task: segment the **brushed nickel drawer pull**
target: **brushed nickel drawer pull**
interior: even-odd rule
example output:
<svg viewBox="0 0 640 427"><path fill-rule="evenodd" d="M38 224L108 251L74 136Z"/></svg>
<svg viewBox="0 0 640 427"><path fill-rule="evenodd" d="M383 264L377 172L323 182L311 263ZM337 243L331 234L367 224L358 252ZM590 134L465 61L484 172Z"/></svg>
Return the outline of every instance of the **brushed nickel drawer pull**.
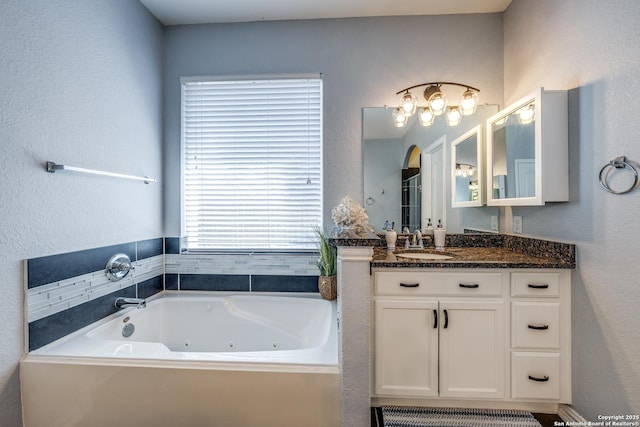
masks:
<svg viewBox="0 0 640 427"><path fill-rule="evenodd" d="M475 288L479 288L479 284L475 283L459 283L459 287L464 288L472 289Z"/></svg>
<svg viewBox="0 0 640 427"><path fill-rule="evenodd" d="M536 377L529 375L528 378L530 380L538 382L545 382L549 381L550 377L545 375L543 378Z"/></svg>
<svg viewBox="0 0 640 427"><path fill-rule="evenodd" d="M549 287L549 285L545 283L529 283L528 286L529 288L536 289L548 289Z"/></svg>
<svg viewBox="0 0 640 427"><path fill-rule="evenodd" d="M414 288L419 287L419 283L413 283L409 284L405 283L400 283L400 286L403 287L410 288Z"/></svg>
<svg viewBox="0 0 640 427"><path fill-rule="evenodd" d="M528 324L528 328L534 330L547 330L549 327L549 325L540 325L542 326Z"/></svg>

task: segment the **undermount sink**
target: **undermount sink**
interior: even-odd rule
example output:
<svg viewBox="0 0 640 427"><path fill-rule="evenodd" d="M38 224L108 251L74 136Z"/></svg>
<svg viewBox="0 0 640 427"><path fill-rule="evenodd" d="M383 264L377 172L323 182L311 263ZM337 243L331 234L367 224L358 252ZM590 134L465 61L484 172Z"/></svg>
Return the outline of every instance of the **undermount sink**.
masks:
<svg viewBox="0 0 640 427"><path fill-rule="evenodd" d="M453 258L447 255L430 253L403 253L395 255L399 258L413 259L422 260L445 260Z"/></svg>

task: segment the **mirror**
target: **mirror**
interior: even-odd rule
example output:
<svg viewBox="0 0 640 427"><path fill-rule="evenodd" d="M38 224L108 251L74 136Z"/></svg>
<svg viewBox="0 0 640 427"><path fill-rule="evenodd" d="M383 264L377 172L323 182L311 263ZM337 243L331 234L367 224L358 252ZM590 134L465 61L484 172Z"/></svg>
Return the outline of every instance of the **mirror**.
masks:
<svg viewBox="0 0 640 427"><path fill-rule="evenodd" d="M403 170L406 165L407 156L412 146L420 150L420 173L422 184L418 186L421 193L420 214L416 208L408 213L416 219L413 226L417 226L419 218L420 228L426 228L426 220L430 217L434 226L440 218L449 233L461 233L467 230L491 231L491 216L498 215L498 208L477 207L472 209L452 209L450 204L452 187L450 164L444 160L450 158L450 146L447 141L454 141L471 129L483 123L498 111L497 105L484 105L478 107L476 113L470 116L464 116L460 125L453 127L447 125L443 117L437 117L434 124L428 127L421 127L415 116L410 119L408 124L402 128L393 127L391 119L392 108L363 108L364 206L367 210L370 224L375 227L377 232L381 232L385 223L393 223L397 231L401 231L403 223L403 202L402 195ZM418 199L417 193L411 201ZM438 151L438 144L443 148Z"/></svg>
<svg viewBox="0 0 640 427"><path fill-rule="evenodd" d="M515 109L508 112L504 115L490 121L490 132L492 153L491 182L491 199L503 199L532 198L536 195L535 148L535 104L532 100L523 105L518 105Z"/></svg>
<svg viewBox="0 0 640 427"><path fill-rule="evenodd" d="M482 206L484 202L483 148L482 125L478 125L467 132L451 143L451 203L453 208Z"/></svg>

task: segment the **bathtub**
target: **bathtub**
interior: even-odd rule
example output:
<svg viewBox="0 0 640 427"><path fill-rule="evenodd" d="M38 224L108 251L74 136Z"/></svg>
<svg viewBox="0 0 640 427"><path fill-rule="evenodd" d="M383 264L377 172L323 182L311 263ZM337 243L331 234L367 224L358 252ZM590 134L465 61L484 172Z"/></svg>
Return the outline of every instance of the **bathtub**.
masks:
<svg viewBox="0 0 640 427"><path fill-rule="evenodd" d="M253 426L339 426L341 391L337 346L337 317L335 304L315 297L259 295L237 295L181 292L167 293L147 302L146 309L127 308L90 326L30 353L20 363L24 427L57 426L230 426L234 427Z"/></svg>

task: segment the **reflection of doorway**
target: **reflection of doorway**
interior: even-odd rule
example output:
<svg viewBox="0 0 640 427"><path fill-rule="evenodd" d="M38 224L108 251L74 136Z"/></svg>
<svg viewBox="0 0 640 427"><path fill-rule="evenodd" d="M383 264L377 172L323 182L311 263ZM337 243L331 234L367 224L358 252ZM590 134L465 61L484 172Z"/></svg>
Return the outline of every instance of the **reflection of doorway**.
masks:
<svg viewBox="0 0 640 427"><path fill-rule="evenodd" d="M438 220L442 220L443 226L446 226L445 169L445 153L444 148L446 144L446 135L444 135L437 140L423 151L422 156L422 186L424 190L422 200L422 218L424 222L424 229L426 226L426 219L431 218L433 225L437 224Z"/></svg>
<svg viewBox="0 0 640 427"><path fill-rule="evenodd" d="M515 197L535 197L535 159L515 159L515 188L516 192Z"/></svg>
<svg viewBox="0 0 640 427"><path fill-rule="evenodd" d="M420 151L417 146L412 145L407 152L403 166L402 173L401 195L402 199L402 204L401 215L402 221L401 230L407 228L411 231L420 228L421 208L421 198L422 186L420 168Z"/></svg>

